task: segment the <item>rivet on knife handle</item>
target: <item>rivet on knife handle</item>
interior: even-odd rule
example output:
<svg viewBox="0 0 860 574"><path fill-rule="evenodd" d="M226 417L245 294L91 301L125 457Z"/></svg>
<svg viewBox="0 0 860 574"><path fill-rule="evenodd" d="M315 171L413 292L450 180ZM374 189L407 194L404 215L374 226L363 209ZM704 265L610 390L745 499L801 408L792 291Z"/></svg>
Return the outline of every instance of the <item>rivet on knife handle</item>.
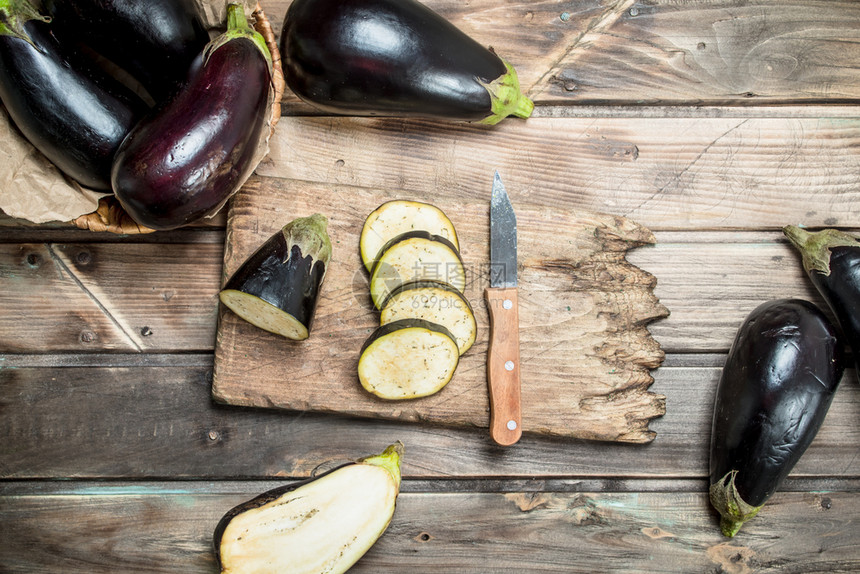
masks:
<svg viewBox="0 0 860 574"><path fill-rule="evenodd" d="M521 436L520 365L518 331L518 307L517 288L490 288L485 291L490 321L490 338L487 363L487 371L490 406L490 435L495 442L505 447L517 442Z"/></svg>

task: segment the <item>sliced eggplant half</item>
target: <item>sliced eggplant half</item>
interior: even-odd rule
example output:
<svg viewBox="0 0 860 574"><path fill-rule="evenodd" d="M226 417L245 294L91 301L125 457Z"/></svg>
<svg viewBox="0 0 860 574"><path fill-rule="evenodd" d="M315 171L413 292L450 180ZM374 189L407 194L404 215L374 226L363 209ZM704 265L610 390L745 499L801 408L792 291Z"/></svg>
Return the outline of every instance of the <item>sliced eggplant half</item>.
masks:
<svg viewBox="0 0 860 574"><path fill-rule="evenodd" d="M388 527L393 515L401 481L400 464L404 449L401 442L388 447L382 454L365 458L339 467L315 478L270 490L228 511L219 522L214 533L214 547L222 573L236 574L273 573L314 574L324 572L333 574L345 572L367 552Z"/></svg>
<svg viewBox="0 0 860 574"><path fill-rule="evenodd" d="M421 230L446 238L459 250L458 238L453 223L440 209L430 204L407 200L392 200L381 205L366 218L360 237L360 251L362 260L368 271L372 271L373 265L383 246L389 241L400 234L417 230Z"/></svg>
<svg viewBox="0 0 860 574"><path fill-rule="evenodd" d="M296 219L282 228L252 254L233 275L219 294L221 302L243 319L260 328L293 340L303 340L309 336L321 288L331 256L331 242L327 232L327 219L319 213L309 217Z"/></svg>
<svg viewBox="0 0 860 574"><path fill-rule="evenodd" d="M423 280L435 280L444 282L464 293L466 281L465 269L458 250L455 245L443 237L424 231L413 231L399 235L391 240L381 249L373 268L370 279L370 291L373 302L377 309L381 309L382 304L395 289L410 281Z"/></svg>
<svg viewBox="0 0 860 574"><path fill-rule="evenodd" d="M391 400L413 399L434 394L443 388L452 378L459 361L459 350L454 335L445 327L421 319L404 319L378 327L366 342L361 351L358 366L358 373L361 384L367 391L381 398Z"/></svg>
<svg viewBox="0 0 860 574"><path fill-rule="evenodd" d="M474 313L469 303L462 293L445 283L437 281L413 281L401 285L388 296L381 309L381 326L403 319L421 319L444 326L454 335L459 349L459 354L463 355L474 343L477 333L477 324Z"/></svg>

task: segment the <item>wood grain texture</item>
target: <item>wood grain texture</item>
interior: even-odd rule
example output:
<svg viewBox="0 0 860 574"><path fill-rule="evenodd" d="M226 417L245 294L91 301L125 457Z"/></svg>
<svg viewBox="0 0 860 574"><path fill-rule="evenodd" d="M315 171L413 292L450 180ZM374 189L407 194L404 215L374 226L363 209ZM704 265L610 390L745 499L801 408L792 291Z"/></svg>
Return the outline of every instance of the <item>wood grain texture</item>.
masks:
<svg viewBox="0 0 860 574"><path fill-rule="evenodd" d="M465 3L452 0L424 0L426 4L483 45L490 46L516 68L522 85L539 106L551 103L579 104L668 103L684 105L725 104L752 105L756 104L856 100L860 95L860 54L856 48L860 33L855 25L860 17L860 7L850 0L806 2L776 2L772 0L695 2L612 0L607 2L579 0L573 2L473 0ZM266 2L266 10L278 34L290 2L286 0ZM284 97L285 114L306 113L313 110L287 90Z"/></svg>
<svg viewBox="0 0 860 574"><path fill-rule="evenodd" d="M650 424L658 437L648 446L600 442L560 440L527 434L512 448L497 447L483 431L299 412L232 407L213 403L210 397L211 366L181 366L183 356L168 357L162 366L108 366L0 368L0 437L0 479L7 480L164 478L214 481L229 478L308 477L320 463L341 462L402 439L408 450L402 472L407 479L440 479L450 485L458 480L521 479L539 491L553 486L550 476L600 489L619 490L628 479L666 479L663 488L671 490L675 480L697 480L704 492L708 471L708 451L714 395L725 356L713 357L713 366L700 366L710 358L684 354L685 366L657 368L653 390L667 397L667 413ZM821 430L788 477L811 488L832 489L826 478L846 479L860 476L860 426L860 386L850 370L839 388ZM461 490L476 488L472 483Z"/></svg>
<svg viewBox="0 0 860 574"><path fill-rule="evenodd" d="M716 572L845 573L860 570L856 547L859 542L860 498L849 493L777 493L736 539L723 539L704 493L554 493L514 492L498 493L400 494L390 528L349 572L522 572ZM152 486L145 483L134 488L104 486L71 494L0 496L0 560L11 572L175 572L216 574L211 538L216 522L227 510L260 492L256 483L237 483L233 492L207 493L206 485Z"/></svg>
<svg viewBox="0 0 860 574"><path fill-rule="evenodd" d="M377 191L260 177L233 200L228 224L224 271L227 277L274 231L291 219L322 211L328 218L334 251L317 311L313 338L297 345L260 330L222 309L216 346L213 394L217 400L236 405L347 413L354 415L487 428L489 403L486 388L487 313L480 296L488 284L489 254L489 175L484 198L436 201L430 190L416 198L441 206L456 227L467 276L465 295L474 306L480 338L462 358L452 381L440 393L413 401L383 401L363 391L357 382L357 360L362 344L379 320L368 301L366 279L358 253L358 239L365 217L386 200L417 197L393 190ZM520 275L520 339L524 432L624 442L649 442L654 436L647 423L664 412L663 398L646 390L653 380L648 370L658 367L664 355L647 330L647 324L667 313L652 293L654 278L625 262L626 250L653 240L650 232L630 220L582 211L539 208L517 199L515 187L509 186L517 210Z"/></svg>
<svg viewBox="0 0 860 574"><path fill-rule="evenodd" d="M801 222L809 226L860 227L860 116L856 118L539 118L499 124L493 128L414 120L337 118L285 118L271 142L272 154L257 170L260 175L381 189L399 189L416 194L457 198L479 197L486 188L486 171L497 169L508 186L518 191L520 201L564 209L581 209L630 217L653 230L778 229L788 223Z"/></svg>
<svg viewBox="0 0 860 574"><path fill-rule="evenodd" d="M509 447L520 439L522 432L520 358L519 341L518 292L516 286L507 288L486 288L484 294L488 314L490 331L486 358L489 405L489 430L491 438L498 444Z"/></svg>
<svg viewBox="0 0 860 574"><path fill-rule="evenodd" d="M167 245L91 243L73 244L0 244L0 309L0 348L7 352L24 352L51 349L58 351L89 352L105 350L139 352L211 349L214 344L220 265L223 247L217 244Z"/></svg>

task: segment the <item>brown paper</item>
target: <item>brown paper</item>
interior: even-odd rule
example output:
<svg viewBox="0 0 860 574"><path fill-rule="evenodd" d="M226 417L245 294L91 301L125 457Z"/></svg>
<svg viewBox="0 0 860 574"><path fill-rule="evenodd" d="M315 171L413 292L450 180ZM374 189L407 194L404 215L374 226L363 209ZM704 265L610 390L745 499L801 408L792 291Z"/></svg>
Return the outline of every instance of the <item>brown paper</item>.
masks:
<svg viewBox="0 0 860 574"><path fill-rule="evenodd" d="M95 211L99 201L105 194L84 188L64 175L27 141L12 123L6 110L0 105L0 210L10 216L38 223L57 221L65 222ZM226 2L222 0L194 0L211 36L220 31L226 18ZM249 18L257 2L242 0Z"/></svg>

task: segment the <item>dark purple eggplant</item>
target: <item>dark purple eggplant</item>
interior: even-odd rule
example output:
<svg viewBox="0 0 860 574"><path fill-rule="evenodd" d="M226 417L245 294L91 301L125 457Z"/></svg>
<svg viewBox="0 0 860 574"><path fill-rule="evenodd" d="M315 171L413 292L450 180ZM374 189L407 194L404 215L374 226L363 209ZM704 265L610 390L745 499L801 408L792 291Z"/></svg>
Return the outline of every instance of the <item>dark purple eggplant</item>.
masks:
<svg viewBox="0 0 860 574"><path fill-rule="evenodd" d="M157 102L163 102L179 88L187 75L191 64L209 41L209 36L192 0L43 0L44 8L54 21L55 32L63 42L70 45L78 42L123 68L142 84Z"/></svg>
<svg viewBox="0 0 860 574"><path fill-rule="evenodd" d="M513 67L475 41L438 14L415 0L295 0L287 11L280 43L287 85L303 100L329 113L360 115L413 116L473 121L493 124L510 115L526 118L532 113L533 103L522 93Z"/></svg>
<svg viewBox="0 0 860 574"><path fill-rule="evenodd" d="M139 123L120 146L113 165L112 182L115 195L127 213L138 223L153 229L173 229L215 214L247 179L255 167L267 125L270 101L273 93L271 57L262 35L250 29L241 5L231 3L228 8L228 30L206 46L203 66L196 69L183 88L169 103Z"/></svg>
<svg viewBox="0 0 860 574"><path fill-rule="evenodd" d="M340 466L319 476L273 489L235 507L224 515L215 528L213 539L216 556L222 573L257 572L289 572L294 574L343 573L359 560L385 532L393 516L401 482L400 462L404 452L403 443L397 443L387 447L383 453Z"/></svg>
<svg viewBox="0 0 860 574"><path fill-rule="evenodd" d="M753 310L740 327L730 351L717 389L710 446L710 501L722 516L721 529L724 535L733 537L745 522L755 516L789 473L814 438L824 419L843 373L844 359L841 341L835 327L815 305L804 300L783 299L766 302Z"/></svg>
<svg viewBox="0 0 860 574"><path fill-rule="evenodd" d="M303 340L309 336L321 288L332 253L331 241L327 233L327 219L319 213L309 217L297 219L286 225L256 250L231 277L219 295L221 301L236 314L253 325L293 340Z"/></svg>
<svg viewBox="0 0 860 574"><path fill-rule="evenodd" d="M28 0L0 0L0 97L12 120L25 137L61 171L85 187L101 191L110 191L110 174L112 158L123 139L147 109L143 101L122 84L60 44L53 33L50 19L40 14Z"/></svg>
<svg viewBox="0 0 860 574"><path fill-rule="evenodd" d="M860 239L846 233L833 229L812 233L795 226L786 226L783 231L802 254L803 267L813 283L828 304L841 328L846 340L852 351L857 368L856 373L860 376Z"/></svg>

